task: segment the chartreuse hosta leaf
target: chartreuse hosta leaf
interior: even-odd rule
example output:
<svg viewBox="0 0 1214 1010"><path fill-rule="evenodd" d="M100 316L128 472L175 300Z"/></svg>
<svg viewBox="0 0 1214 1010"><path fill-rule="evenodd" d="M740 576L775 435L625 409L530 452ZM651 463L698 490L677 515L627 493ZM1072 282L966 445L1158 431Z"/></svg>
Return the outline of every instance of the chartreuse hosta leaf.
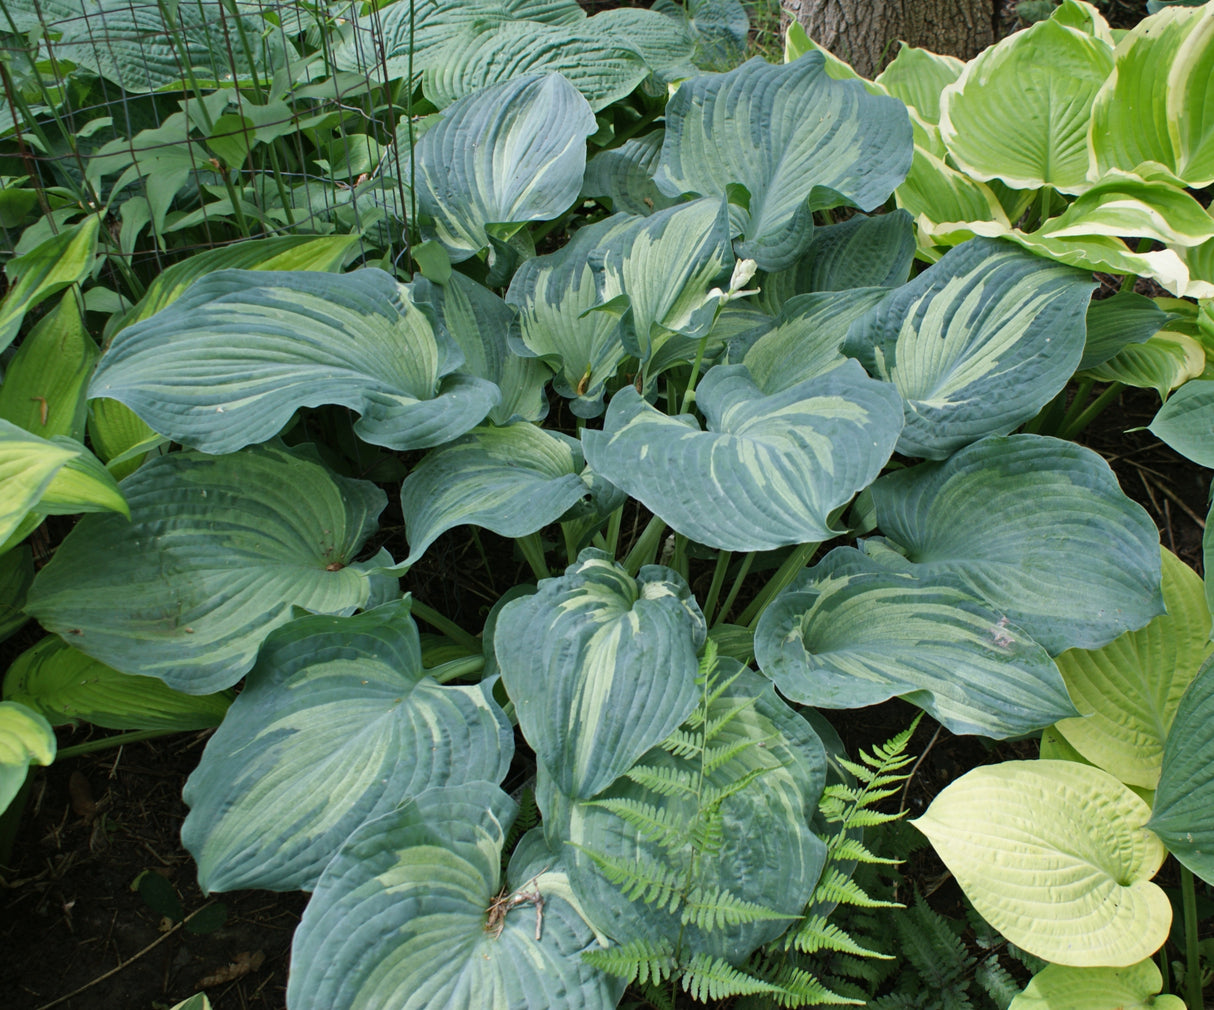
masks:
<svg viewBox="0 0 1214 1010"><path fill-rule="evenodd" d="M886 571L851 548L839 548L774 600L763 614L755 633L755 659L785 697L818 708L859 708L899 695L926 710L953 732L1004 738L1039 730L1075 712L1056 666L1043 648L986 603L949 581L923 582L910 573Z"/></svg>
<svg viewBox="0 0 1214 1010"><path fill-rule="evenodd" d="M1122 493L1109 466L1091 450L1057 439L1025 434L986 438L961 450L942 464L928 463L880 477L871 488L877 524L920 579L955 578L1055 655L1069 648L1100 648L1125 631L1139 628L1163 611L1158 533L1146 512Z"/></svg>
<svg viewBox="0 0 1214 1010"><path fill-rule="evenodd" d="M10 666L3 685L4 700L17 701L42 714L55 725L83 721L110 729L184 731L219 726L232 699L225 694L194 696L175 691L157 679L120 673L75 649L56 636L47 636L17 657Z"/></svg>
<svg viewBox="0 0 1214 1010"><path fill-rule="evenodd" d="M372 1010L390 1006L397 1010L611 1010L621 995L618 984L582 961L581 952L595 943L594 935L571 901L565 874L546 864L510 865L509 883L502 887L500 864L505 834L516 813L514 803L492 783L484 782L431 790L355 830L325 870L294 937L287 996L288 1010Z"/></svg>
<svg viewBox="0 0 1214 1010"><path fill-rule="evenodd" d="M906 420L897 451L910 456L941 458L985 435L1006 433L1033 416L1065 385L1081 359L1085 340L1085 314L1093 284L1089 275L1027 253L1010 243L975 239L953 250L852 325L845 348L876 377L892 382L906 401Z"/></svg>
<svg viewBox="0 0 1214 1010"><path fill-rule="evenodd" d="M42 439L7 421L0 420L0 505L0 543L8 539L38 502L58 471L79 454L72 448Z"/></svg>
<svg viewBox="0 0 1214 1010"><path fill-rule="evenodd" d="M743 365L717 365L704 376L695 393L709 430L704 431L688 416L670 417L649 406L631 386L614 397L601 432L582 432L586 458L594 470L641 502L675 529L698 542L729 550L750 551L828 539L836 535L831 514L872 481L889 458L902 424L901 404L894 388L869 378L854 361L772 395L764 395Z"/></svg>
<svg viewBox="0 0 1214 1010"><path fill-rule="evenodd" d="M965 67L964 61L952 56L941 55L903 43L894 59L873 81L883 92L901 100L916 111L923 121L936 125L940 119L940 97L944 88L956 81Z"/></svg>
<svg viewBox="0 0 1214 1010"><path fill-rule="evenodd" d="M669 735L688 716L698 699L696 655L706 636L705 619L682 577L662 566L643 566L636 580L599 551L587 550L561 577L541 581L537 594L508 603L499 614L494 642L503 684L515 704L520 727L541 763L564 794L577 798L592 796L611 783L645 752Z"/></svg>
<svg viewBox="0 0 1214 1010"><path fill-rule="evenodd" d="M121 400L156 430L176 441L217 455L274 438L300 407L341 404L361 413L354 430L366 441L396 449L424 448L451 440L480 421L500 397L490 382L454 372L464 357L451 338L437 331L433 320L390 275L373 268L342 275L312 272L221 271L202 278L161 313L118 333L94 375L89 396Z"/></svg>
<svg viewBox="0 0 1214 1010"><path fill-rule="evenodd" d="M924 833L982 917L1016 945L1053 963L1078 967L1130 966L1151 955L1167 938L1173 913L1167 896L1151 880L1167 854L1161 842L1144 828L1151 811L1145 802L1105 771L1071 761L1010 761L974 769L941 791L924 815L912 823Z"/></svg>
<svg viewBox="0 0 1214 1010"><path fill-rule="evenodd" d="M782 67L755 58L730 73L697 77L682 85L667 106L665 142L656 181L662 191L673 196L688 192L721 197L733 186L745 187L741 233L735 247L738 257L756 260L761 269L776 270L791 266L812 239L812 211L846 204L870 211L883 204L910 169L911 131L904 105L894 99L869 95L859 83L834 80L827 75L822 55L810 54Z"/></svg>
<svg viewBox="0 0 1214 1010"><path fill-rule="evenodd" d="M592 109L576 88L557 73L513 79L471 94L446 108L440 121L423 135L416 145L416 188L420 213L430 218L429 229L455 261L469 258L490 244L486 226L557 218L577 200L587 159L585 139L598 129Z"/></svg>
<svg viewBox="0 0 1214 1010"><path fill-rule="evenodd" d="M371 483L338 477L304 454L269 445L217 458L192 451L154 458L121 483L132 517L89 515L77 524L32 586L26 608L50 631L64 636L74 647L124 673L155 676L185 693L206 694L231 686L251 667L261 643L273 628L290 620L294 606L321 613L345 613L365 605L382 587L375 573L391 562L384 552L368 562L353 562L387 500Z"/></svg>
<svg viewBox="0 0 1214 1010"><path fill-rule="evenodd" d="M1128 632L1097 651L1071 650L1057 657L1059 667L1082 718L1063 719L1056 728L1088 760L1130 785L1154 789L1158 782L1165 740L1182 696L1213 648L1208 639L1212 619L1205 601L1203 580L1166 549L1163 553L1163 598L1167 611L1138 631Z"/></svg>
<svg viewBox="0 0 1214 1010"><path fill-rule="evenodd" d="M1214 467L1214 381L1208 380L1188 381L1170 397L1156 415L1149 427L1153 433L1182 455L1204 467Z"/></svg>
<svg viewBox="0 0 1214 1010"><path fill-rule="evenodd" d="M1184 865L1208 883L1214 883L1214 662L1208 659L1182 698L1169 731L1163 754L1162 768L1149 827Z"/></svg>
<svg viewBox="0 0 1214 1010"><path fill-rule="evenodd" d="M1013 999L1008 1010L1108 1010L1115 1007L1119 1010L1186 1010L1184 1001L1173 995L1159 995L1163 982L1159 969L1150 958L1128 967L1093 967L1079 968L1056 964L1048 965L1031 979L1024 991Z"/></svg>
<svg viewBox="0 0 1214 1010"><path fill-rule="evenodd" d="M1162 399L1173 390L1201 377L1206 367L1206 355L1201 343L1192 336L1169 329L1162 329L1144 342L1126 346L1111 358L1086 370L1084 377L1106 382L1116 381L1132 387L1154 389Z"/></svg>
<svg viewBox="0 0 1214 1010"><path fill-rule="evenodd" d="M506 775L514 748L510 723L492 697L491 684L440 686L423 669L417 630L406 598L351 617L308 616L277 629L266 641L244 687L184 788L183 797L191 809L182 827L182 840L198 863L199 884L206 891L255 887L275 890L312 889L329 860L355 828L431 788L483 780L497 783Z"/></svg>
<svg viewBox="0 0 1214 1010"><path fill-rule="evenodd" d="M52 763L57 747L55 735L50 725L42 715L17 702L3 701L0 705L0 814L6 809L22 786L30 764L48 765Z"/></svg>

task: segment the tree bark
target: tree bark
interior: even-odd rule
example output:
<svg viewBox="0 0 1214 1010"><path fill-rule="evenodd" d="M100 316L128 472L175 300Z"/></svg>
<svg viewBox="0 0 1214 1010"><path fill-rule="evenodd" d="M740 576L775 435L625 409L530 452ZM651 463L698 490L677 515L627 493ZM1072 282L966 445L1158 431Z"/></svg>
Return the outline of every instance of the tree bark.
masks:
<svg viewBox="0 0 1214 1010"><path fill-rule="evenodd" d="M968 60L995 41L996 0L781 0L783 29L793 21L799 22L813 40L849 63L863 76L872 78L896 55L898 41Z"/></svg>

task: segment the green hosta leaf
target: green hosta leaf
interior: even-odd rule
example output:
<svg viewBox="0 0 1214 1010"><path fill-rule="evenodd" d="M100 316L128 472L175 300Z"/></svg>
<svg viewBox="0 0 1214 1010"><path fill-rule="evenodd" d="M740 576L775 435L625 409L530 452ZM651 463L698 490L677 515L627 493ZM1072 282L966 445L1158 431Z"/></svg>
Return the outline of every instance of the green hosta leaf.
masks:
<svg viewBox="0 0 1214 1010"><path fill-rule="evenodd" d="M1121 173L1112 173L1076 199L1059 217L1049 219L1033 234L1037 237L1080 238L1096 235L1148 238L1176 246L1197 246L1214 237L1214 218L1189 194L1166 182L1145 180Z"/></svg>
<svg viewBox="0 0 1214 1010"><path fill-rule="evenodd" d="M22 545L0 554L0 642L4 641L23 625L28 619L24 612L26 594L34 576L34 567L31 549L28 545Z"/></svg>
<svg viewBox="0 0 1214 1010"><path fill-rule="evenodd" d="M456 261L467 259L490 244L486 226L556 218L577 200L586 164L585 138L598 130L591 108L574 86L557 74L513 79L462 98L446 109L441 120L421 137L416 148L418 211L432 219L431 231Z"/></svg>
<svg viewBox="0 0 1214 1010"><path fill-rule="evenodd" d="M39 438L4 420L0 420L0 508L0 543L5 542L24 520L28 512L36 506L58 472L79 454L78 449Z"/></svg>
<svg viewBox="0 0 1214 1010"><path fill-rule="evenodd" d="M1075 29L1100 40L1111 46L1114 45L1114 38L1107 22L1097 9L1085 0L1062 0L1050 16L1052 20L1069 28Z"/></svg>
<svg viewBox="0 0 1214 1010"><path fill-rule="evenodd" d="M1214 662L1208 659L1180 701L1164 749L1161 774L1155 796L1154 810L1148 826L1183 864L1208 883L1214 882Z"/></svg>
<svg viewBox="0 0 1214 1010"><path fill-rule="evenodd" d="M1128 291L1117 293L1114 297L1091 301L1086 316L1086 339L1083 357L1079 365L1080 370L1096 367L1113 357L1130 344L1141 344L1148 340L1166 324L1170 317L1154 300Z"/></svg>
<svg viewBox="0 0 1214 1010"><path fill-rule="evenodd" d="M1158 437L1179 453L1203 467L1214 468L1214 380L1196 380L1184 383L1167 401L1155 416L1149 428Z"/></svg>
<svg viewBox="0 0 1214 1010"><path fill-rule="evenodd" d="M699 697L696 655L707 634L704 619L685 581L673 571L659 566L643 566L636 580L598 551L585 551L561 578L541 580L537 594L511 602L500 613L493 642L504 685L515 703L519 724L541 763L563 793L576 798L593 796L623 773L635 760L674 731L693 709Z"/></svg>
<svg viewBox="0 0 1214 1010"><path fill-rule="evenodd" d="M0 701L0 814L6 809L22 786L31 763L51 765L56 752L56 738L51 727L41 715L16 702Z"/></svg>
<svg viewBox="0 0 1214 1010"><path fill-rule="evenodd" d="M987 438L964 448L942 464L925 464L881 477L871 487L878 525L911 563L909 568L925 581L944 576L956 577L1054 655L1072 647L1099 648L1127 630L1139 628L1162 612L1158 532L1144 510L1123 495L1109 466L1093 452L1071 443L1034 435Z"/></svg>
<svg viewBox="0 0 1214 1010"><path fill-rule="evenodd" d="M1097 651L1069 651L1059 656L1057 662L1082 718L1064 719L1056 727L1087 760L1128 784L1154 790L1158 781L1165 740L1182 695L1214 648L1208 639L1212 618L1205 602L1203 581L1187 565L1165 549L1163 553L1163 597L1167 611L1136 632L1129 632Z"/></svg>
<svg viewBox="0 0 1214 1010"><path fill-rule="evenodd" d="M813 210L848 204L870 211L883 204L910 168L911 134L904 107L894 99L870 96L859 84L835 81L826 74L823 57L810 54L782 67L755 58L729 74L701 76L682 85L666 108L667 133L656 183L669 196L691 191L704 196L724 196L732 185L741 185L749 195L736 252L740 258L754 259L763 270L777 270L791 266L811 240Z"/></svg>
<svg viewBox="0 0 1214 1010"><path fill-rule="evenodd" d="M428 791L395 811L361 826L347 841L323 873L294 938L287 1000L292 1010L368 1010L390 1006L397 1010L552 1010L611 1010L621 995L618 984L583 962L580 953L594 942L594 935L569 899L564 873L539 866L511 867L511 883L499 891L501 850L516 808L509 798L489 782Z"/></svg>
<svg viewBox="0 0 1214 1010"><path fill-rule="evenodd" d="M956 81L966 66L965 62L952 56L941 55L903 43L893 61L873 81L886 93L901 100L916 111L923 120L936 125L940 120L940 96L944 88Z"/></svg>
<svg viewBox="0 0 1214 1010"><path fill-rule="evenodd" d="M1037 414L1069 380L1080 360L1085 340L1084 318L1093 284L1089 276L1032 255L1006 243L975 239L951 251L909 283L891 293L878 307L852 325L845 349L877 377L892 382L906 401L906 423L898 444L900 454L939 459L987 434L1004 434Z"/></svg>
<svg viewBox="0 0 1214 1010"><path fill-rule="evenodd" d="M147 452L167 443L168 439L156 433L124 404L115 400L95 399L89 405L87 429L89 440L97 453L118 480L135 471Z"/></svg>
<svg viewBox="0 0 1214 1010"><path fill-rule="evenodd" d="M1116 381L1138 388L1156 389L1161 398L1167 397L1170 392L1203 375L1206 364L1206 355L1200 342L1185 334L1165 329L1160 331L1141 344L1131 344L1106 361L1087 370L1084 374L1099 381L1111 382Z"/></svg>
<svg viewBox="0 0 1214 1010"><path fill-rule="evenodd" d="M744 366L716 366L703 377L697 390L697 403L709 426L705 432L689 416L669 417L645 403L633 388L623 389L612 401L602 432L583 431L583 444L589 465L691 539L720 549L749 551L829 539L836 535L831 514L873 480L888 459L901 427L901 408L893 387L869 379L854 361L770 396L764 396Z"/></svg>
<svg viewBox="0 0 1214 1010"><path fill-rule="evenodd" d="M367 603L372 594L374 573L390 562L383 554L367 562L353 562L387 500L371 483L337 477L307 457L276 447L261 447L218 458L188 451L153 459L121 483L132 516L85 516L67 537L31 588L27 608L48 630L63 635L74 647L122 672L159 677L174 688L193 694L209 693L232 685L251 667L261 643L273 628L291 619L293 606L321 613L345 613Z"/></svg>
<svg viewBox="0 0 1214 1010"><path fill-rule="evenodd" d="M453 341L436 333L432 318L409 300L407 291L382 270L366 269L343 275L308 272L223 271L207 275L158 315L120 331L98 367L89 394L121 401L170 439L217 455L270 439L282 429L299 407L337 403L362 413L354 429L366 441L396 449L422 448L448 441L479 422L498 399L498 391L489 382L453 372L463 357Z"/></svg>
<svg viewBox="0 0 1214 1010"><path fill-rule="evenodd" d="M905 180L895 192L897 204L913 216L920 227L920 242L938 239L936 226L952 222L990 221L997 223L991 234L997 235L1011 228L1007 216L996 195L990 187L951 167L941 158L916 143L911 168Z"/></svg>
<svg viewBox="0 0 1214 1010"><path fill-rule="evenodd" d="M433 787L503 779L514 751L510 723L492 697L491 684L443 687L425 674L416 627L405 598L352 617L305 616L275 631L266 641L244 687L186 785L183 796L191 810L182 827L182 842L198 862L199 882L204 891L257 887L275 890L313 889L325 866L355 828Z"/></svg>
<svg viewBox="0 0 1214 1010"><path fill-rule="evenodd" d="M400 497L411 550L404 564L413 564L439 535L459 525L476 525L510 538L523 537L553 523L589 493L589 488L579 475L584 466L580 444L567 436L548 432L525 422L504 428L482 427L428 454L405 480Z"/></svg>
<svg viewBox="0 0 1214 1010"><path fill-rule="evenodd" d="M224 694L193 696L174 691L156 679L119 673L69 646L61 638L47 636L14 659L4 680L4 697L35 710L56 725L81 721L116 730L159 730L179 732L219 726L231 700Z"/></svg>
<svg viewBox="0 0 1214 1010"><path fill-rule="evenodd" d="M588 162L581 193L587 197L608 199L614 211L644 216L673 205L676 201L659 191L653 180L660 154L664 135L662 131L655 131L638 138L633 138L616 148L601 151L593 156Z"/></svg>
<svg viewBox="0 0 1214 1010"><path fill-rule="evenodd" d="M1107 43L1050 19L1008 37L969 62L956 82L943 89L940 102L940 129L950 154L966 173L985 182L997 177L1015 189L1032 189L1047 185L1071 194L1088 188L1087 134L1093 99L1113 70L1113 51Z"/></svg>
<svg viewBox="0 0 1214 1010"><path fill-rule="evenodd" d="M100 461L79 442L62 436L57 436L50 441L59 446L76 451L76 455L70 459L56 472L43 492L38 504L38 511L53 515L108 511L118 512L129 518L129 509L115 479Z"/></svg>
<svg viewBox="0 0 1214 1010"><path fill-rule="evenodd" d="M1158 995L1163 984L1159 969L1152 960L1147 959L1128 967L1118 968L1097 967L1078 968L1055 964L1048 965L1031 979L1024 991L1013 1000L1008 1010L1108 1010L1113 1007L1123 1010L1185 1010L1185 1003L1174 995Z"/></svg>
<svg viewBox="0 0 1214 1010"><path fill-rule="evenodd" d="M820 708L860 708L898 695L926 710L953 732L1005 738L1039 730L1075 712L1057 668L1042 647L972 594L946 582L926 583L907 573L884 571L851 548L839 548L772 602L761 618L755 634L755 659L784 695L798 703ZM837 564L851 558L854 570L835 571Z"/></svg>
<svg viewBox="0 0 1214 1010"><path fill-rule="evenodd" d="M1143 830L1151 809L1123 784L1101 769L1066 761L1013 761L974 769L942 791L922 817L913 822L929 839L979 913L1014 944L1046 960L1075 967L1131 965L1149 956L1166 940L1173 915L1167 895L1151 881L1167 853L1152 833Z"/></svg>
<svg viewBox="0 0 1214 1010"><path fill-rule="evenodd" d="M745 58L750 26L747 8L738 0L688 0L686 6L689 26L696 44L695 59L696 65L711 71L723 71L732 69Z"/></svg>

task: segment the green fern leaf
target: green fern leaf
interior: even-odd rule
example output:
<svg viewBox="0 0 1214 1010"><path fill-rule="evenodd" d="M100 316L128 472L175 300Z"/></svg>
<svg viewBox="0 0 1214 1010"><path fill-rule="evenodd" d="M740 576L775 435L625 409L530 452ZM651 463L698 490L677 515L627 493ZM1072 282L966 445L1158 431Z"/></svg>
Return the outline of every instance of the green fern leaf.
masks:
<svg viewBox="0 0 1214 1010"><path fill-rule="evenodd" d="M795 919L795 914L783 913L740 898L720 887L703 888L698 886L692 888L684 900L681 912L682 921L708 931L750 922Z"/></svg>
<svg viewBox="0 0 1214 1010"><path fill-rule="evenodd" d="M1016 996L1020 994L1021 987L1004 967L999 962L996 956L991 955L981 962L975 974L975 980L981 988L990 998L999 1010L1006 1010Z"/></svg>
<svg viewBox="0 0 1214 1010"><path fill-rule="evenodd" d="M814 902L844 904L868 908L891 907L902 907L900 903L872 898L852 879L835 867L831 866L827 868L814 893Z"/></svg>
<svg viewBox="0 0 1214 1010"><path fill-rule="evenodd" d="M723 999L732 996L776 992L778 987L735 968L726 961L703 953L696 953L686 967L681 982L683 989L695 999L701 1001Z"/></svg>
<svg viewBox="0 0 1214 1010"><path fill-rule="evenodd" d="M829 922L826 916L815 915L807 918L796 931L787 936L785 943L785 950L792 946L803 953L813 953L826 950L843 952L862 957L891 959L895 956L869 949L856 942L847 932L837 925Z"/></svg>
<svg viewBox="0 0 1214 1010"><path fill-rule="evenodd" d="M835 837L829 845L830 851L833 859L839 862L854 861L860 863L883 865L899 865L901 860L875 855L861 842L856 838L841 833Z"/></svg>
<svg viewBox="0 0 1214 1010"><path fill-rule="evenodd" d="M654 767L638 765L626 772L624 776L651 792L664 797L680 795L696 797L701 786L698 775L686 769L663 766Z"/></svg>
<svg viewBox="0 0 1214 1010"><path fill-rule="evenodd" d="M583 960L597 969L628 982L659 985L667 979L677 967L672 944L666 938L655 942L636 940L604 949L585 950L582 955Z"/></svg>
<svg viewBox="0 0 1214 1010"><path fill-rule="evenodd" d="M590 802L586 805L606 809L637 830L641 835L657 844L669 852L675 852L684 847L687 841L686 830L678 811L659 807L639 800L623 798L609 798Z"/></svg>
<svg viewBox="0 0 1214 1010"><path fill-rule="evenodd" d="M597 865L609 882L620 888L622 894L629 900L640 900L673 913L679 906L683 882L678 872L644 859L626 861L598 853L569 842L579 848Z"/></svg>
<svg viewBox="0 0 1214 1010"><path fill-rule="evenodd" d="M926 982L934 989L943 990L957 987L958 983L969 975L976 962L960 938L950 927L948 921L928 905L919 894L905 915L895 919L895 925L902 943L903 952Z"/></svg>
<svg viewBox="0 0 1214 1010"><path fill-rule="evenodd" d="M661 744L662 749L676 757L684 758L698 756L702 749L702 741L700 736L683 729L678 729Z"/></svg>

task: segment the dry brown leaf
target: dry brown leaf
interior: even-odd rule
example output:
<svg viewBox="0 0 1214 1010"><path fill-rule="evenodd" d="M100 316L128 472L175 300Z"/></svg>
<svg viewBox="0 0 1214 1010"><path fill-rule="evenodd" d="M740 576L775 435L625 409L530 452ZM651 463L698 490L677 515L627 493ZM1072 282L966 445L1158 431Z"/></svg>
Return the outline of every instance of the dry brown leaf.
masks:
<svg viewBox="0 0 1214 1010"><path fill-rule="evenodd" d="M91 823L97 814L97 805L93 799L91 788L87 778L78 770L74 770L69 777L68 786L70 800L73 811L83 819L86 824Z"/></svg>
<svg viewBox="0 0 1214 1010"><path fill-rule="evenodd" d="M197 984L198 988L209 988L233 982L258 969L264 963L265 957L264 951L258 950L253 952L241 952L225 967L209 974L200 979Z"/></svg>

